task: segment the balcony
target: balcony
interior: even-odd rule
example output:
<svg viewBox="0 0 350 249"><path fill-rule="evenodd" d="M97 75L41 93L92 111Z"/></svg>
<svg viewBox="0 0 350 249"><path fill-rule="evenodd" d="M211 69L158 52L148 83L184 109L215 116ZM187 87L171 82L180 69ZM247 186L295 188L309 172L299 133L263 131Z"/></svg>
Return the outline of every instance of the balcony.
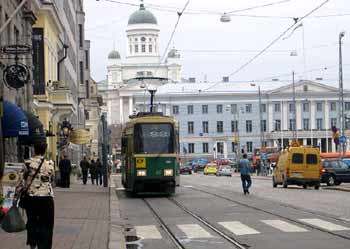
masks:
<svg viewBox="0 0 350 249"><path fill-rule="evenodd" d="M77 105L72 93L71 89L67 86L58 81L51 83L53 84L48 87L48 90L50 98L51 103L53 104L56 110L64 112L72 113L76 113L76 107Z"/></svg>

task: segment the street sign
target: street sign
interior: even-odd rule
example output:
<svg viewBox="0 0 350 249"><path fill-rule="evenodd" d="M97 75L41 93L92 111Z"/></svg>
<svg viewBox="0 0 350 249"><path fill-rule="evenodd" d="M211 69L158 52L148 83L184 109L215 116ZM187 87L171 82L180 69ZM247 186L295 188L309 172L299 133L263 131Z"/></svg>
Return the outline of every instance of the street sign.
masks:
<svg viewBox="0 0 350 249"><path fill-rule="evenodd" d="M30 46L26 45L8 45L1 48L1 52L5 54L18 55L30 54L32 50Z"/></svg>
<svg viewBox="0 0 350 249"><path fill-rule="evenodd" d="M340 136L339 141L340 143L345 144L347 139L345 135L341 135L343 136Z"/></svg>

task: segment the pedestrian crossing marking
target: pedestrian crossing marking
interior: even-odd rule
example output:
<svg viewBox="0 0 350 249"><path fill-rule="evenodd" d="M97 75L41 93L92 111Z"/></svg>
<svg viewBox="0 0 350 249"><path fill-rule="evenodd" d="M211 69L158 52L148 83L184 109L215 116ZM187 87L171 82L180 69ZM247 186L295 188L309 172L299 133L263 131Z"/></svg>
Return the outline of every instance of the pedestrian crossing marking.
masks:
<svg viewBox="0 0 350 249"><path fill-rule="evenodd" d="M199 225L197 224L182 224L176 226L185 234L187 238L191 239L198 238L211 238L215 236L213 236Z"/></svg>
<svg viewBox="0 0 350 249"><path fill-rule="evenodd" d="M260 234L260 232L238 221L232 221L228 222L219 222L218 224L222 225L224 227L228 230L236 235L243 235L256 234Z"/></svg>
<svg viewBox="0 0 350 249"><path fill-rule="evenodd" d="M266 224L284 232L305 232L309 231L304 228L297 226L293 224L291 224L285 221L279 220L262 220L260 221Z"/></svg>
<svg viewBox="0 0 350 249"><path fill-rule="evenodd" d="M319 219L299 219L299 221L304 222L329 231L335 231L350 230L350 228L343 226L339 225L326 221Z"/></svg>
<svg viewBox="0 0 350 249"><path fill-rule="evenodd" d="M135 226L135 228L137 236L143 239L161 239L162 237L160 233L155 225L147 225L145 226Z"/></svg>

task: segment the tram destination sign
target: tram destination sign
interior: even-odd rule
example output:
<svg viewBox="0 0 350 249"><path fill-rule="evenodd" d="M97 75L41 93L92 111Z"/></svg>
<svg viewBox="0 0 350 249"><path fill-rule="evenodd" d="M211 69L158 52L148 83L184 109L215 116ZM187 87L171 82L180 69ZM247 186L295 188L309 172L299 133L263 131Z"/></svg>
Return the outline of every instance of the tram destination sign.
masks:
<svg viewBox="0 0 350 249"><path fill-rule="evenodd" d="M30 54L32 51L31 47L27 45L20 45L16 44L18 45L9 45L1 47L1 53L6 54L15 55L19 55Z"/></svg>

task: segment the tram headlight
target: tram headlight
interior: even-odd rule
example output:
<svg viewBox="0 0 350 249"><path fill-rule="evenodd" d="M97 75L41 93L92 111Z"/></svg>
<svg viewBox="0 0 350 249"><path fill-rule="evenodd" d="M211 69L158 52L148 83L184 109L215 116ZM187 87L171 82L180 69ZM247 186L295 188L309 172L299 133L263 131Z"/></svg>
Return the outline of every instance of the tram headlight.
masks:
<svg viewBox="0 0 350 249"><path fill-rule="evenodd" d="M146 176L146 170L137 170L137 176Z"/></svg>
<svg viewBox="0 0 350 249"><path fill-rule="evenodd" d="M164 172L164 176L173 176L173 169L165 169Z"/></svg>

